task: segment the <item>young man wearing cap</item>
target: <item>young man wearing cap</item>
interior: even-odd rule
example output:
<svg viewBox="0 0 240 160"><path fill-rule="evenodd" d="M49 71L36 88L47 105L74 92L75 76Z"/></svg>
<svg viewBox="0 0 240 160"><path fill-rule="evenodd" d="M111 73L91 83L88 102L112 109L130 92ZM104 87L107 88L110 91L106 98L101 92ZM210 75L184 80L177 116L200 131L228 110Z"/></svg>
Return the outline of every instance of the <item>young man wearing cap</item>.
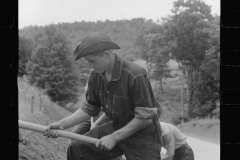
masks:
<svg viewBox="0 0 240 160"><path fill-rule="evenodd" d="M67 157L68 160L76 160L80 159L87 160L103 160L109 160L124 154L127 160L160 160L161 143L160 139L161 135L161 128L158 121L161 111L160 105L155 98L145 70L132 62L122 60L118 55L113 52L113 49L119 49L121 48L106 35L98 32L94 32L85 38L74 51L75 61L83 57L89 64L90 69L93 69L90 75L88 83L88 89L86 95L86 100L78 110L70 116L59 121L48 125L47 130L43 135L54 138L59 136L56 131L50 129L66 129L90 119L90 117L98 115L102 107L106 116L110 121L91 130L84 135L100 139L95 145L79 141L72 141L68 148Z"/></svg>
<svg viewBox="0 0 240 160"><path fill-rule="evenodd" d="M162 145L166 150L166 155L164 156L162 160L194 160L194 156L192 148L187 144L186 137L178 128L171 124L163 122L160 122L162 132L161 137Z"/></svg>

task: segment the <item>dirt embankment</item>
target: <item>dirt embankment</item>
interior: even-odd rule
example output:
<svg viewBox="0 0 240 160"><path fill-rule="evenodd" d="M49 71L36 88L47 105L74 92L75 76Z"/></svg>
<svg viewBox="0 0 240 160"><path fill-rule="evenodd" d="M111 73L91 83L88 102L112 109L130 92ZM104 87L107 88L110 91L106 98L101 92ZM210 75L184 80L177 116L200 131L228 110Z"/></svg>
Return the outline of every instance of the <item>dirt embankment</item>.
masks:
<svg viewBox="0 0 240 160"><path fill-rule="evenodd" d="M53 103L45 96L43 99L41 111L40 110L40 102L39 91L35 88L29 87L23 80L18 83L19 93L19 119L25 121L46 126L50 123L54 122L63 118L71 114L71 113ZM22 129L19 129L22 141L19 144L19 160L66 160L66 155L67 147L71 140L63 138L60 137L56 139L47 138L41 133L31 131ZM31 106L33 106L33 110L31 110ZM31 98L34 97L34 99Z"/></svg>

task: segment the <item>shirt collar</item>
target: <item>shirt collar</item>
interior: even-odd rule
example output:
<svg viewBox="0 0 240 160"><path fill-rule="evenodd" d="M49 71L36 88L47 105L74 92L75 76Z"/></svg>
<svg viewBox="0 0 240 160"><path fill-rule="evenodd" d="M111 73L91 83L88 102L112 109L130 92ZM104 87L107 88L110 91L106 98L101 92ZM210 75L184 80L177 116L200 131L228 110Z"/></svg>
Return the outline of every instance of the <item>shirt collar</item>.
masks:
<svg viewBox="0 0 240 160"><path fill-rule="evenodd" d="M115 53L114 52L115 56L115 60L114 67L112 75L111 81L118 81L120 79L122 70L123 60Z"/></svg>

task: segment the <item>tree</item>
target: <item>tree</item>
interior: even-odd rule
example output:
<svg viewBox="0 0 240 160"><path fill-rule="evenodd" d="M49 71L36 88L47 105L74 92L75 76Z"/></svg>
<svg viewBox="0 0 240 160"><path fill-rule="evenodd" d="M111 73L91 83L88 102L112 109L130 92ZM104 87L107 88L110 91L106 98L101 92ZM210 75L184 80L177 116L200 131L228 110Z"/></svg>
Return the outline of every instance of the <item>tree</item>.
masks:
<svg viewBox="0 0 240 160"><path fill-rule="evenodd" d="M164 31L162 25L157 25L159 26L153 26L149 28L143 32L138 37L135 43L136 47L137 46L142 59L146 61L147 67L147 71L149 79L151 79L151 73L154 69L153 76L160 81L160 88L162 92L162 79L166 74L164 73L168 72L167 67L167 62L170 60L167 48L168 47L165 42L165 37L163 31Z"/></svg>
<svg viewBox="0 0 240 160"><path fill-rule="evenodd" d="M168 77L170 73L170 71L168 68L168 63L170 59L168 46L165 40L165 37L163 25L157 28L156 27L152 28L156 33L152 39L152 44L154 44L156 49L155 48L156 56L154 56L155 60L155 62L153 70L153 77L154 77L159 81L160 85L160 91L163 92L163 78Z"/></svg>
<svg viewBox="0 0 240 160"><path fill-rule="evenodd" d="M165 91L163 89L163 78L169 77L170 75L170 70L168 69L168 65L166 63L166 57L165 59L159 58L158 58L156 62L155 69L153 73L153 76L156 77L156 78L159 82L160 86L160 90L161 92ZM168 59L167 63L169 61ZM169 56L164 56L167 57Z"/></svg>
<svg viewBox="0 0 240 160"><path fill-rule="evenodd" d="M163 20L166 21L166 32L167 36L166 40L169 41L170 47L171 57L176 60L182 65L186 72L189 97L188 99L189 107L189 115L192 115L193 106L193 100L194 92L196 91L200 73L201 66L206 58L206 52L210 49L211 45L210 38L211 40L211 36L208 31L210 24L211 20L212 22L213 17L210 13L211 11L210 6L206 5L203 1L199 0L189 0L185 1L181 0L176 1L178 2L174 2L173 15L168 17Z"/></svg>
<svg viewBox="0 0 240 160"><path fill-rule="evenodd" d="M70 41L71 43L72 50L76 47L83 38L87 36L90 32L97 31L103 32L109 35L113 41L117 43L121 48L120 50L116 50L117 54L123 57L129 55L133 56L134 57L138 57L136 47L134 46L134 42L136 39L138 34L142 32L144 30L151 27L151 26L155 26L158 25L151 20L149 20L142 18L134 18L136 19L128 20L123 20L111 21L107 20L105 21L89 22L85 21L70 23L59 23L55 26L65 34ZM40 30L45 30L43 29L47 26L29 26L19 30L19 35L23 35L27 37L28 38L32 38L38 35Z"/></svg>
<svg viewBox="0 0 240 160"><path fill-rule="evenodd" d="M146 61L147 69L147 73L150 81L151 76L150 78L150 74L151 70L153 67L155 58L154 60L153 56L155 56L152 54L155 54L149 51L150 50L149 47L150 47L149 44L151 36L145 33L143 33L139 35L137 39L135 44L136 44L139 50L140 56L142 59Z"/></svg>
<svg viewBox="0 0 240 160"><path fill-rule="evenodd" d="M215 16L214 20L211 23L209 30L209 34L211 34L211 38L210 42L211 44L211 48L207 51L206 55L206 59L204 60L201 68L200 69L199 80L197 86L196 93L194 96L194 104L195 102L194 113L195 115L200 117L204 117L208 115L212 115L212 112L218 108L217 102L221 99L219 99L220 76L220 20L219 16Z"/></svg>
<svg viewBox="0 0 240 160"><path fill-rule="evenodd" d="M150 29L146 30L141 34L140 34L135 42L135 44L138 48L140 55L141 58L146 61L147 69L147 73L150 81L151 78L150 75L153 67L156 62L156 58L155 58L158 51L157 50L157 44L153 42L156 40L156 36L155 34L150 32L149 30Z"/></svg>
<svg viewBox="0 0 240 160"><path fill-rule="evenodd" d="M71 58L71 53L70 44L65 34L64 34L53 25L48 25L43 31L38 33L35 38L36 38L37 46L32 55L31 60L28 65L29 78L29 82L43 89L46 89L49 96L53 102L57 102L61 105L64 105L70 102L76 102L78 99L78 94L79 78L76 70L75 69L76 67Z"/></svg>
<svg viewBox="0 0 240 160"><path fill-rule="evenodd" d="M29 59L32 53L34 46L34 44L32 40L28 38L27 38L24 36L19 36L19 61L18 76L21 77L22 77L22 76L27 74L26 70L26 66Z"/></svg>

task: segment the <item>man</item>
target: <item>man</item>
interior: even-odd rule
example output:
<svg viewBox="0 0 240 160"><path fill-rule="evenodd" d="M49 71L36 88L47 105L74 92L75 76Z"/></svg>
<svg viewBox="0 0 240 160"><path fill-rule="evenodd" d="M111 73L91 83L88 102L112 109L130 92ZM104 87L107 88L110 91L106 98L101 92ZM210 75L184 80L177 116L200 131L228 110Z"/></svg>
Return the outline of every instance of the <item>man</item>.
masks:
<svg viewBox="0 0 240 160"><path fill-rule="evenodd" d="M113 52L113 49L119 49L121 48L106 35L104 33L94 32L85 38L74 51L75 61L83 57L89 64L90 69L93 69L90 75L88 83L88 87L86 95L86 101L82 104L81 108L71 115L55 123L49 124L44 135L50 137L54 138L58 137L57 132L50 129L66 129L86 121L90 119L90 117L98 115L102 106L102 109L109 121L108 122L96 127L83 135L100 139L95 145L79 141L72 141L68 148L67 157L68 160L93 160L91 159L98 160L109 160L124 154L127 160L160 160L161 143L159 135L161 134L160 125L158 121L161 111L160 105L155 98L145 70L132 62L122 60L118 55Z"/></svg>
<svg viewBox="0 0 240 160"><path fill-rule="evenodd" d="M163 147L166 149L166 154L163 158L162 160L194 160L194 156L192 148L188 145L186 141L186 137L178 128L171 124L163 122L160 122L162 132L161 139Z"/></svg>

